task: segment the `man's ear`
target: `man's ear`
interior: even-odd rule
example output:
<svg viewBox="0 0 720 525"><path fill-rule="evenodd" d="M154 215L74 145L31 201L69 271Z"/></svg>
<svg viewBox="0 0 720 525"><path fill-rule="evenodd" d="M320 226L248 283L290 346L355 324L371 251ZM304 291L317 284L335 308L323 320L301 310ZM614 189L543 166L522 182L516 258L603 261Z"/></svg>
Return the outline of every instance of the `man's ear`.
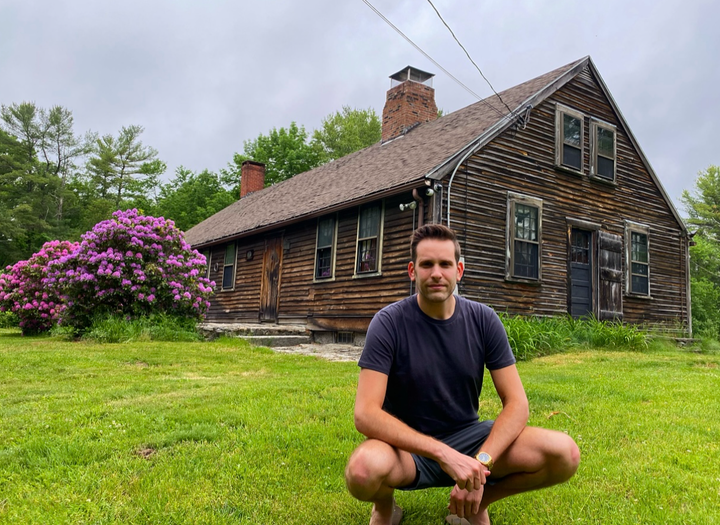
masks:
<svg viewBox="0 0 720 525"><path fill-rule="evenodd" d="M411 281L414 282L415 280L415 273L414 262L410 261L408 265L408 273Z"/></svg>
<svg viewBox="0 0 720 525"><path fill-rule="evenodd" d="M458 276L457 281L460 281L463 275L464 271L464 264L462 261L458 261L457 265L458 269Z"/></svg>

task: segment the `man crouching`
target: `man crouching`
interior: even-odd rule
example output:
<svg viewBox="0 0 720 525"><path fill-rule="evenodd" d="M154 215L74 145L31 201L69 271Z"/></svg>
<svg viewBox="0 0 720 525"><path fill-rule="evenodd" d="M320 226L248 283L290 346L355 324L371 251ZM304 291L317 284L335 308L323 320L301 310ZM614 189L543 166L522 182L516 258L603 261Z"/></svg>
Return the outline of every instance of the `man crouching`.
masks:
<svg viewBox="0 0 720 525"><path fill-rule="evenodd" d="M453 231L441 225L427 225L416 229L411 240L411 261L408 267L409 276L416 286L416 294L384 308L377 313L370 324L361 360L354 416L357 430L369 438L352 453L345 472L347 488L355 498L373 503L370 525L397 525L402 518L402 510L394 503L394 490L415 490L433 487L451 487L448 523L480 525L489 525L488 506L495 501L515 494L551 486L568 480L578 469L580 453L574 440L563 433L527 426L529 412L527 399L503 325L493 310L482 304L454 295L455 288L463 273L459 244ZM478 411L485 366L487 367L503 407L494 421L478 421Z"/></svg>

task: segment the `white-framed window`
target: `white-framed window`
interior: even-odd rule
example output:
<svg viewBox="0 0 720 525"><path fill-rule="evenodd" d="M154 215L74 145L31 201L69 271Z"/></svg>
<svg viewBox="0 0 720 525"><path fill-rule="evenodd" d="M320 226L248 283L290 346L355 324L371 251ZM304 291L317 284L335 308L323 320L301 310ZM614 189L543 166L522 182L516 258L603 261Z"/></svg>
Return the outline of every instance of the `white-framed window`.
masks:
<svg viewBox="0 0 720 525"><path fill-rule="evenodd" d="M610 124L592 118L590 126L591 132L591 157L590 174L594 176L613 181L615 181L616 165L616 127Z"/></svg>
<svg viewBox="0 0 720 525"><path fill-rule="evenodd" d="M360 206L358 213L358 222L356 248L355 269L355 276L374 275L381 273L382 239L383 229L384 209L383 202Z"/></svg>
<svg viewBox="0 0 720 525"><path fill-rule="evenodd" d="M643 296L650 296L650 273L649 226L626 220L625 235L626 269L626 290L628 294Z"/></svg>
<svg viewBox="0 0 720 525"><path fill-rule="evenodd" d="M544 202L540 199L508 191L507 243L506 278L513 280L523 280L540 281L542 276L541 259L542 233L542 208Z"/></svg>
<svg viewBox="0 0 720 525"><path fill-rule="evenodd" d="M584 145L584 115L580 112L557 103L556 108L556 165L579 173L583 173Z"/></svg>
<svg viewBox="0 0 720 525"><path fill-rule="evenodd" d="M211 264L212 254L212 250L208 248L204 249L200 252L204 257L205 255L206 263L205 271L202 277L209 278Z"/></svg>
<svg viewBox="0 0 720 525"><path fill-rule="evenodd" d="M337 217L333 215L319 218L317 226L314 278L315 281L333 280L334 276L337 235Z"/></svg>
<svg viewBox="0 0 720 525"><path fill-rule="evenodd" d="M233 290L235 282L235 272L237 259L236 248L236 243L230 243L226 245L223 269L222 286L222 290Z"/></svg>

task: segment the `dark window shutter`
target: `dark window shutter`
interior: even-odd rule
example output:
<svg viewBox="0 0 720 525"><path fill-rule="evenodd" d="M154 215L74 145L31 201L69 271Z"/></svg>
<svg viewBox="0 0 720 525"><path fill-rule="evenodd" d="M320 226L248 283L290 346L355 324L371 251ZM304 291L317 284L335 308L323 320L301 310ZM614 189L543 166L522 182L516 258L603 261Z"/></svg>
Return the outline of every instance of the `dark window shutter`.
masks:
<svg viewBox="0 0 720 525"><path fill-rule="evenodd" d="M622 295L622 263L623 245L621 236L601 231L599 235L599 316L599 320L623 320Z"/></svg>

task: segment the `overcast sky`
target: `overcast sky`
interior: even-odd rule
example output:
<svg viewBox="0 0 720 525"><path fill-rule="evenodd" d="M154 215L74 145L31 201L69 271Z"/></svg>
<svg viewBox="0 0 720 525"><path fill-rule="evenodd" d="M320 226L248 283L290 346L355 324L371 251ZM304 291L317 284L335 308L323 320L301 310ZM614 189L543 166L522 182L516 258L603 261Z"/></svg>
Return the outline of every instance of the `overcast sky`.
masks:
<svg viewBox="0 0 720 525"><path fill-rule="evenodd" d="M328 115L343 107L372 108L381 115L390 75L408 64L435 74L436 104L448 114L477 100L397 34L361 0L266 0L262 1L198 0L0 0L0 105L32 100L42 107L61 105L73 111L77 133L116 134L122 126L138 124L144 127L143 143L157 149L171 176L180 164L195 171L222 169L247 140L295 121L311 132ZM666 190L684 216L678 199L683 189L692 189L698 172L720 161L718 104L720 32L720 3L715 0L606 0L602 2L559 0L433 0L435 5L498 92L590 54ZM370 0L373 5L437 62L482 97L493 94L426 0Z"/></svg>

